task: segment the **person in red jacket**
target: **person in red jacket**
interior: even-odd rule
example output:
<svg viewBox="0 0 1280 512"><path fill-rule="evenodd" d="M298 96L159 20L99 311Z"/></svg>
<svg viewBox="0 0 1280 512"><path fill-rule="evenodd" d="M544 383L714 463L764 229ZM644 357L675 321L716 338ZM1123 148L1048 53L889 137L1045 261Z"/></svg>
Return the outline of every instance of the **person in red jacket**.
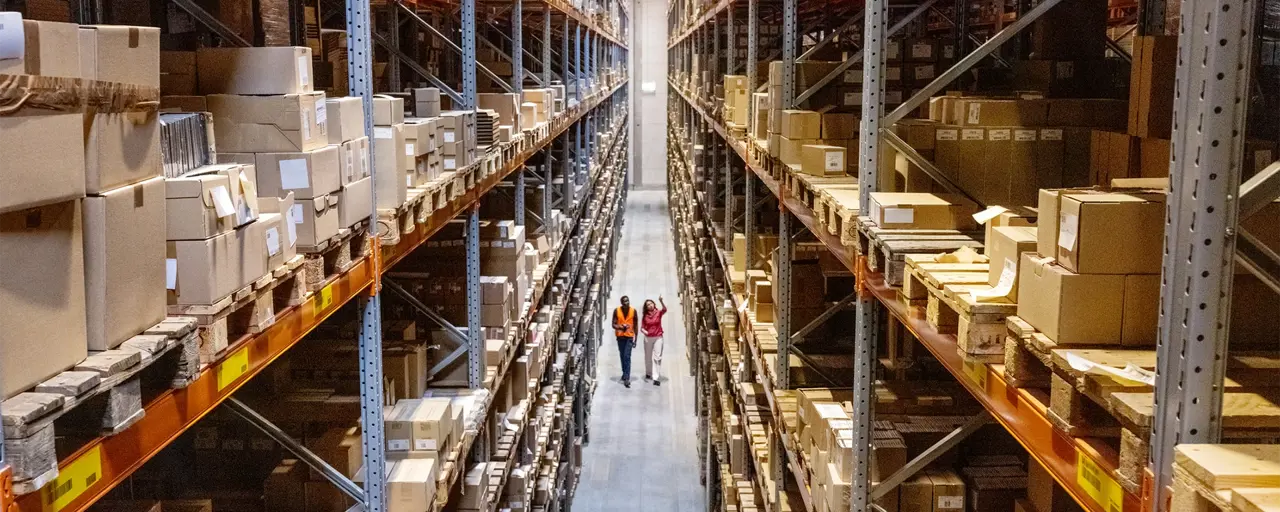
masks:
<svg viewBox="0 0 1280 512"><path fill-rule="evenodd" d="M661 309L651 300L646 300L643 307L643 314L641 322L641 329L644 336L645 364L645 381L651 381L656 386L660 386L660 368L663 352L663 336L662 319L667 310L664 299L660 296Z"/></svg>

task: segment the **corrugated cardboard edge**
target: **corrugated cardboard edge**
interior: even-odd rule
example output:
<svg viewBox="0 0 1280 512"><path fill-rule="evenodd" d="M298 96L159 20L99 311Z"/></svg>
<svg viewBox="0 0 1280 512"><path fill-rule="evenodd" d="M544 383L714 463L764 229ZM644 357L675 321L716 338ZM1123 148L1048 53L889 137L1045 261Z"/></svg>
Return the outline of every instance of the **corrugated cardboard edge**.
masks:
<svg viewBox="0 0 1280 512"><path fill-rule="evenodd" d="M0 75L0 116L17 114L25 109L38 109L63 112L83 112L92 111L98 113L152 112L158 111L160 92L158 88L149 86L73 78L26 75Z"/></svg>

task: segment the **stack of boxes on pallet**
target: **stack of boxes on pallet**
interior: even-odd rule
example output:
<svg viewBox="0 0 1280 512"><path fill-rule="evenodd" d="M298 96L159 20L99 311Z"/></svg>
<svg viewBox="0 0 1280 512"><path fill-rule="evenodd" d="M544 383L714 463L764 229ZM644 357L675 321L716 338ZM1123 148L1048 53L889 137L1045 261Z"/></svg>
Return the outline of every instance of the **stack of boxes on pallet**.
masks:
<svg viewBox="0 0 1280 512"><path fill-rule="evenodd" d="M549 123L563 109L564 85L556 85L548 88L524 89L522 93L482 93L478 95L478 104L481 109L493 111L497 117L497 142L511 142L515 136L527 131L534 130Z"/></svg>

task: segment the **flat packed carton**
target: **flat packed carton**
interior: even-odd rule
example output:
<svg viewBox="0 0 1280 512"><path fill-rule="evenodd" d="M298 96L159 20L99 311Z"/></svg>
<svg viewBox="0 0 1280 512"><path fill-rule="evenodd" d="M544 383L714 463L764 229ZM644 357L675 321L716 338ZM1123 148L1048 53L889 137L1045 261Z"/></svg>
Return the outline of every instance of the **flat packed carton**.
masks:
<svg viewBox="0 0 1280 512"><path fill-rule="evenodd" d="M0 391L6 399L78 363L87 356L84 256L81 203L75 200L0 215L0 283L0 350Z"/></svg>
<svg viewBox="0 0 1280 512"><path fill-rule="evenodd" d="M279 197L285 193L291 192L299 199L319 197L333 193L340 189L339 146L329 145L319 149L305 152L261 153L254 154L254 161L256 165L257 191L260 196L272 196Z"/></svg>
<svg viewBox="0 0 1280 512"><path fill-rule="evenodd" d="M366 177L343 186L337 194L338 200L338 219L340 228L349 228L369 219L373 213L372 196L372 177Z"/></svg>
<svg viewBox="0 0 1280 512"><path fill-rule="evenodd" d="M88 347L92 350L108 350L161 321L165 315L165 180L160 176L140 183L119 188L84 200L83 216Z"/></svg>
<svg viewBox="0 0 1280 512"><path fill-rule="evenodd" d="M1058 344L1112 344L1143 345L1154 342L1159 301L1159 275L1132 275L1076 274L1056 264L1052 258L1044 258L1025 252L1019 268L1018 315Z"/></svg>
<svg viewBox="0 0 1280 512"><path fill-rule="evenodd" d="M298 234L298 243L303 247L316 246L332 237L337 235L340 226L338 211L339 198L335 193L325 196L313 198L295 198L295 204L293 208L293 216Z"/></svg>
<svg viewBox="0 0 1280 512"><path fill-rule="evenodd" d="M339 97L335 98L326 98L324 116L318 116L324 118L327 129L329 144L342 144L365 136L364 113L361 98L357 97Z"/></svg>
<svg viewBox="0 0 1280 512"><path fill-rule="evenodd" d="M73 23L63 23L22 19L21 23L24 37L17 47L23 49L23 56L8 55L0 61L0 74L13 75L32 75L77 78L82 77L79 45L79 26Z"/></svg>
<svg viewBox="0 0 1280 512"><path fill-rule="evenodd" d="M208 94L276 95L308 93L313 91L312 55L310 47L279 47L227 48L201 48L196 51L198 80L201 93Z"/></svg>
<svg viewBox="0 0 1280 512"><path fill-rule="evenodd" d="M317 109L325 105L324 93L311 93L274 96L248 96L215 94L208 96L208 108L213 115L215 136L219 152L247 153L270 152L303 152L318 149L328 144L327 122L320 122L317 116Z"/></svg>
<svg viewBox="0 0 1280 512"><path fill-rule="evenodd" d="M1077 273L1100 274L1159 274L1161 270L1165 206L1163 195L1157 194L1094 193L1090 194L1063 194L1060 198L1056 256L1063 267Z"/></svg>
<svg viewBox="0 0 1280 512"><path fill-rule="evenodd" d="M944 229L971 230L977 227L971 216L976 211L976 207L961 197L947 194L875 192L870 195L870 216L880 227L890 229Z"/></svg>

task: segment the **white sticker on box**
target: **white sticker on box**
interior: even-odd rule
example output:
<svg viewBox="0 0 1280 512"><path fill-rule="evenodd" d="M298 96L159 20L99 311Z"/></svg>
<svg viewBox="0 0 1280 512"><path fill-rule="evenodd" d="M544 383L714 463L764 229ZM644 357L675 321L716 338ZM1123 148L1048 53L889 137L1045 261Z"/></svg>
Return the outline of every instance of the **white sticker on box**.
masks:
<svg viewBox="0 0 1280 512"><path fill-rule="evenodd" d="M345 151L345 173L348 181L353 181L356 179L354 151Z"/></svg>
<svg viewBox="0 0 1280 512"><path fill-rule="evenodd" d="M269 256L274 256L280 252L280 238L278 228L274 227L266 229L266 244Z"/></svg>
<svg viewBox="0 0 1280 512"><path fill-rule="evenodd" d="M327 121L327 107L325 98L322 96L315 101L316 121L318 125L324 125Z"/></svg>
<svg viewBox="0 0 1280 512"><path fill-rule="evenodd" d="M1017 263L1009 258L1004 259L1002 271L997 284L992 288L988 290L977 290L971 291L971 295L974 301L980 302L985 299L994 299L1007 297L1013 291L1013 287L1017 274Z"/></svg>
<svg viewBox="0 0 1280 512"><path fill-rule="evenodd" d="M1074 63L1070 61L1060 61L1056 63L1056 74L1055 78L1059 80L1073 78L1074 76Z"/></svg>
<svg viewBox="0 0 1280 512"><path fill-rule="evenodd" d="M934 65L930 64L928 65L920 65L915 67L914 78L918 80L933 79L935 76L935 69Z"/></svg>
<svg viewBox="0 0 1280 512"><path fill-rule="evenodd" d="M302 123L303 140L311 140L311 124L306 122Z"/></svg>
<svg viewBox="0 0 1280 512"><path fill-rule="evenodd" d="M945 59L950 59L954 58L954 53L955 47L952 45L943 45L942 50L942 57Z"/></svg>
<svg viewBox="0 0 1280 512"><path fill-rule="evenodd" d="M240 188L240 196L241 200L237 206L237 223L242 225L251 221L257 218L257 196L255 184L251 181L246 173L243 172L239 174Z"/></svg>
<svg viewBox="0 0 1280 512"><path fill-rule="evenodd" d="M850 69L844 72L844 83L860 83L863 77L862 74L863 74L861 70Z"/></svg>
<svg viewBox="0 0 1280 512"><path fill-rule="evenodd" d="M280 177L281 188L288 190L310 188L309 170L306 159L287 159L278 162L278 166Z"/></svg>
<svg viewBox="0 0 1280 512"><path fill-rule="evenodd" d="M981 103L973 102L968 105L966 124L979 124L980 122Z"/></svg>
<svg viewBox="0 0 1280 512"><path fill-rule="evenodd" d="M437 448L436 440L432 439L414 439L414 446L415 450L423 451L430 450L436 450Z"/></svg>
<svg viewBox="0 0 1280 512"><path fill-rule="evenodd" d="M299 79L299 86L305 89L307 85L311 82L310 76L311 68L311 59L305 55L301 55L297 57L296 67Z"/></svg>
<svg viewBox="0 0 1280 512"><path fill-rule="evenodd" d="M977 141L984 140L985 136L985 133L983 129L962 129L961 136L962 140L969 141Z"/></svg>
<svg viewBox="0 0 1280 512"><path fill-rule="evenodd" d="M964 496L939 496L937 500L937 508L942 509L964 509Z"/></svg>
<svg viewBox="0 0 1280 512"><path fill-rule="evenodd" d="M856 106L861 104L861 100L862 96L861 93L853 92L846 92L844 95L844 102L845 106Z"/></svg>
<svg viewBox="0 0 1280 512"><path fill-rule="evenodd" d="M993 129L988 131L988 139L992 141L1006 141L1010 140L1011 136L1011 129Z"/></svg>
<svg viewBox="0 0 1280 512"><path fill-rule="evenodd" d="M25 29L21 14L17 12L0 12L0 60L13 59L23 59L25 55Z"/></svg>
<svg viewBox="0 0 1280 512"><path fill-rule="evenodd" d="M1040 136L1041 140L1046 141L1059 141L1063 140L1063 130L1059 129L1044 129L1040 131Z"/></svg>
<svg viewBox="0 0 1280 512"><path fill-rule="evenodd" d="M416 156L416 151L415 153L416 148L415 144L409 143L405 143L405 152L406 156Z"/></svg>
<svg viewBox="0 0 1280 512"><path fill-rule="evenodd" d="M911 208L901 208L887 207L883 209L883 219L886 224L909 224L914 222L914 210Z"/></svg>
<svg viewBox="0 0 1280 512"><path fill-rule="evenodd" d="M174 258L168 258L165 260L166 282L166 289L171 290L176 290L177 270L177 260Z"/></svg>
<svg viewBox="0 0 1280 512"><path fill-rule="evenodd" d="M1073 251L1075 247L1077 239L1078 223L1078 215L1063 213L1060 215L1059 228L1059 233L1057 245L1068 251Z"/></svg>
<svg viewBox="0 0 1280 512"><path fill-rule="evenodd" d="M912 46L912 58L931 58L933 46L931 44L923 43L917 43Z"/></svg>
<svg viewBox="0 0 1280 512"><path fill-rule="evenodd" d="M218 186L208 192L212 199L217 217L227 217L236 212L226 186Z"/></svg>
<svg viewBox="0 0 1280 512"><path fill-rule="evenodd" d="M388 440L387 445L388 451L409 451L409 447L410 445L409 440L400 439L396 440Z"/></svg>
<svg viewBox="0 0 1280 512"><path fill-rule="evenodd" d="M830 151L825 154L825 163L824 168L828 171L842 171L845 169L844 156L841 152L835 151Z"/></svg>
<svg viewBox="0 0 1280 512"><path fill-rule="evenodd" d="M445 169L456 169L456 160L452 158L447 158L443 160L443 165Z"/></svg>
<svg viewBox="0 0 1280 512"><path fill-rule="evenodd" d="M394 136L394 131L392 127L387 127L376 126L374 129L374 135L375 139L392 139Z"/></svg>
<svg viewBox="0 0 1280 512"><path fill-rule="evenodd" d="M370 168L370 164L368 147L366 146L360 149L361 157L362 169L362 173L361 177L368 176L371 171Z"/></svg>
<svg viewBox="0 0 1280 512"><path fill-rule="evenodd" d="M443 140L447 143L451 143L455 142L456 138L455 134L452 130L448 130L444 132Z"/></svg>
<svg viewBox="0 0 1280 512"><path fill-rule="evenodd" d="M1016 141L1023 142L1036 141L1036 130L1020 129L1015 129L1014 132L1014 140Z"/></svg>
<svg viewBox="0 0 1280 512"><path fill-rule="evenodd" d="M903 93L901 90L891 90L885 92L884 96L884 100L886 104L898 104L902 103Z"/></svg>
<svg viewBox="0 0 1280 512"><path fill-rule="evenodd" d="M406 187L408 187L412 188L413 186L413 179L412 175L406 175Z"/></svg>
<svg viewBox="0 0 1280 512"><path fill-rule="evenodd" d="M940 129L936 131L935 139L941 141L956 141L958 138L958 131L953 129Z"/></svg>

